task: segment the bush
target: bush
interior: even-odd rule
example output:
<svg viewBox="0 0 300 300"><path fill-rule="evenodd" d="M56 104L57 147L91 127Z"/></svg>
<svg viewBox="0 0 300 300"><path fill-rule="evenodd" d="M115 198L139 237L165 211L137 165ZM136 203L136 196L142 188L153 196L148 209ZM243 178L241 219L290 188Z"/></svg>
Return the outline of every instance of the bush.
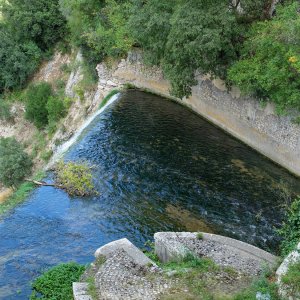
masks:
<svg viewBox="0 0 300 300"><path fill-rule="evenodd" d="M295 199L290 208L287 212L286 217L286 219L282 226L282 228L278 231L281 236L283 240L281 244L281 252L283 256L285 256L295 248L296 246L300 241L300 197L296 198L298 199Z"/></svg>
<svg viewBox="0 0 300 300"><path fill-rule="evenodd" d="M63 101L58 97L54 96L50 96L47 101L46 107L48 115L48 122L49 124L54 123L61 119L61 118L65 116L66 112L65 106Z"/></svg>
<svg viewBox="0 0 300 300"><path fill-rule="evenodd" d="M232 296L232 300L252 300L259 299L257 296L258 292L262 294L263 295L270 295L270 299L275 300L279 300L283 299L278 295L278 288L276 284L276 283L270 281L266 278L262 276L263 277L259 279L254 282L250 287L239 293L233 297Z"/></svg>
<svg viewBox="0 0 300 300"><path fill-rule="evenodd" d="M20 42L15 39L13 35L8 33L6 27L2 24L0 24L0 59L1 63L0 74L0 94L5 90L17 88L22 87L29 75L33 73L36 69L41 60L42 54L40 49L33 42L29 41Z"/></svg>
<svg viewBox="0 0 300 300"><path fill-rule="evenodd" d="M11 121L13 119L10 109L10 105L6 102L5 101L5 100L0 99L0 119L4 121Z"/></svg>
<svg viewBox="0 0 300 300"><path fill-rule="evenodd" d="M56 170L56 180L57 184L68 192L72 196L87 196L95 193L95 191L91 169L88 165L84 163L78 164L79 163L69 162L65 163L61 161L57 163Z"/></svg>
<svg viewBox="0 0 300 300"><path fill-rule="evenodd" d="M8 89L22 88L28 78L37 68L42 58L49 54L50 50L57 42L65 37L66 33L66 21L60 12L59 7L59 0L33 0L29 1L25 0L11 0L9 1L0 1L1 20L0 27L0 59L1 63L0 74L0 93Z"/></svg>
<svg viewBox="0 0 300 300"><path fill-rule="evenodd" d="M1 5L2 18L8 29L18 42L27 41L31 41L37 45L41 50L46 51L54 45L54 44L65 37L66 33L66 21L59 9L59 0L13 0L3 1Z"/></svg>
<svg viewBox="0 0 300 300"><path fill-rule="evenodd" d="M11 186L15 186L19 184L23 180L26 175L30 174L32 166L32 161L31 159L24 150L21 144L17 142L14 138L0 138L0 181L7 187Z"/></svg>
<svg viewBox="0 0 300 300"><path fill-rule="evenodd" d="M295 108L300 109L300 20L298 10L300 5L296 2L285 7L278 6L276 17L269 21L259 22L252 26L247 39L243 47L241 60L235 63L229 70L229 78L232 82L240 87L243 92L250 94L262 99L273 101L276 105L279 112L283 112L289 108Z"/></svg>
<svg viewBox="0 0 300 300"><path fill-rule="evenodd" d="M87 64L93 67L106 56L119 57L127 54L133 43L133 39L132 39L127 26L127 20L129 13L130 1L126 1L106 0L108 1L84 0L80 1L74 0L62 0L61 3L62 10L68 20L68 24L71 32L71 37L74 44L81 47L83 55L87 60Z"/></svg>
<svg viewBox="0 0 300 300"><path fill-rule="evenodd" d="M163 61L163 68L167 77L171 81L172 89L172 93L176 96L181 98L191 94L191 87L197 83L195 76L195 72L199 70L204 73L209 73L222 78L226 78L226 71L228 67L237 57L236 47L239 35L237 30L238 26L234 13L228 9L228 2L221 0L214 1L202 0L197 1L191 0L186 1L175 10L171 20L171 28L167 41L165 55Z"/></svg>
<svg viewBox="0 0 300 300"><path fill-rule="evenodd" d="M32 283L32 287L33 291L30 298L32 300L42 299L49 300L64 300L73 299L72 283L78 281L85 270L85 267L75 263L68 263L64 264L61 264L49 270L39 277Z"/></svg>
<svg viewBox="0 0 300 300"><path fill-rule="evenodd" d="M135 1L131 9L131 15L129 19L129 25L130 31L133 37L145 52L146 61L152 64L159 65L165 54L166 43L171 27L170 21L173 13L179 1L159 0L154 0L152 1Z"/></svg>
<svg viewBox="0 0 300 300"><path fill-rule="evenodd" d="M25 113L26 118L34 123L38 129L45 127L48 123L48 117L47 104L48 100L52 94L52 89L50 84L46 83L39 83L29 87L25 97L26 99L26 115Z"/></svg>

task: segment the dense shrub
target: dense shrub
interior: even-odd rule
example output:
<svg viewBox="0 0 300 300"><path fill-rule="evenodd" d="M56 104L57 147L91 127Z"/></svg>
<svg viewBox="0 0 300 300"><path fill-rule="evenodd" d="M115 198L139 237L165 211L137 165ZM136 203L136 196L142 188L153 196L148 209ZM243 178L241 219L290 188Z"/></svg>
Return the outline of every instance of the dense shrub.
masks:
<svg viewBox="0 0 300 300"><path fill-rule="evenodd" d="M49 124L54 123L61 119L61 118L65 116L66 110L64 102L62 101L60 97L54 96L50 96L47 101L46 107L48 115L48 120Z"/></svg>
<svg viewBox="0 0 300 300"><path fill-rule="evenodd" d="M191 94L191 87L196 83L195 78L195 74L196 70L225 78L227 67L236 59L237 55L235 47L238 33L236 29L238 25L234 14L228 8L228 2L221 0L214 1L204 0L197 1L189 0L178 6L171 20L171 30L168 37L163 65L166 75L170 79L172 86L173 94L181 98Z"/></svg>
<svg viewBox="0 0 300 300"><path fill-rule="evenodd" d="M12 0L8 1L0 1L1 22L0 23L0 62L1 66L0 71L0 93L7 89L12 89L22 87L28 78L37 68L42 58L55 44L65 36L66 32L65 20L59 9L59 0Z"/></svg>
<svg viewBox="0 0 300 300"><path fill-rule="evenodd" d="M14 138L0 138L0 181L6 186L15 186L19 184L23 180L26 175L30 174L32 166L32 161L31 159L24 150L21 144L17 142Z"/></svg>
<svg viewBox="0 0 300 300"><path fill-rule="evenodd" d="M56 181L58 185L67 191L69 195L74 196L87 196L95 193L95 191L91 169L87 164L83 163L68 162L66 163L61 161L57 163L56 170Z"/></svg>
<svg viewBox="0 0 300 300"><path fill-rule="evenodd" d="M287 212L286 219L282 227L279 231L279 234L282 236L283 240L281 244L281 251L283 256L287 255L290 251L292 251L295 247L300 241L300 197L296 198Z"/></svg>
<svg viewBox="0 0 300 300"><path fill-rule="evenodd" d="M26 107L26 118L31 121L40 129L44 127L49 124L53 129L56 125L57 121L64 117L66 113L68 108L68 104L58 95L54 94L51 85L45 82L41 82L34 85L30 85L25 95Z"/></svg>
<svg viewBox="0 0 300 300"><path fill-rule="evenodd" d="M129 13L130 1L118 1L114 0L98 1L83 0L79 1L75 0L62 0L61 2L62 10L67 18L72 38L74 44L81 47L84 56L89 64L93 64L94 66L106 56L118 57L126 54L131 47L133 42L127 27L127 20Z"/></svg>
<svg viewBox="0 0 300 300"><path fill-rule="evenodd" d="M14 38L14 36L9 33L4 25L0 23L0 62L1 66L0 71L0 93L7 89L11 89L21 87L25 82L27 78L37 67L41 59L42 55L41 51L34 42L28 41L20 42Z"/></svg>
<svg viewBox="0 0 300 300"><path fill-rule="evenodd" d="M167 40L171 27L171 23L170 23L174 10L178 4L178 0L173 1L165 0L153 0L151 1L135 0L131 8L131 14L129 20L129 27L132 35L137 44L143 47L147 61L153 64L159 65L165 54Z"/></svg>
<svg viewBox="0 0 300 300"><path fill-rule="evenodd" d="M74 282L79 281L80 277L83 273L85 271L85 267L75 263L68 263L64 264L61 264L51 269L43 274L39 277L32 283L32 287L33 291L30 299L33 300L41 299L50 300L64 300L73 299L72 284Z"/></svg>
<svg viewBox="0 0 300 300"><path fill-rule="evenodd" d="M10 106L5 100L1 99L0 100L0 120L7 121L11 121L13 118L12 114L10 110Z"/></svg>
<svg viewBox="0 0 300 300"><path fill-rule="evenodd" d="M48 117L47 104L48 100L52 95L52 89L50 84L46 83L37 83L39 84L31 85L27 90L25 98L26 98L26 118L34 123L38 128L42 128L48 124Z"/></svg>
<svg viewBox="0 0 300 300"><path fill-rule="evenodd" d="M36 44L42 51L46 51L58 41L64 37L66 33L65 24L66 22L59 9L59 0L14 0L9 0L9 2L4 0L1 6L2 17L7 29L15 38L19 42L30 41Z"/></svg>
<svg viewBox="0 0 300 300"><path fill-rule="evenodd" d="M229 71L229 78L245 92L263 99L267 99L276 103L278 110L282 112L289 108L294 107L300 109L300 20L298 10L299 4L296 2L285 7L278 7L276 17L270 21L260 22L254 24L243 47L241 59L234 64Z"/></svg>

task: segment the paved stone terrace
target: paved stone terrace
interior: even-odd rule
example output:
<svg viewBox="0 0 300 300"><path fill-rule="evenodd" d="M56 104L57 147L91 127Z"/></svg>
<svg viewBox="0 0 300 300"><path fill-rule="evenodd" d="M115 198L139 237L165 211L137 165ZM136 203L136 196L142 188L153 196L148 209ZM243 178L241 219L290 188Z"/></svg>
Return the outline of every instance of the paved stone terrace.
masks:
<svg viewBox="0 0 300 300"><path fill-rule="evenodd" d="M183 257L189 253L195 254L200 257L204 257L212 259L219 266L226 266L234 268L238 272L249 275L254 276L258 275L267 268L275 268L277 261L277 257L261 249L240 241L219 235L204 233L200 233L201 238L197 238L197 233L183 232L178 233L172 232L163 232L154 234L155 242L155 249L156 253L162 262L165 262L178 259L178 258Z"/></svg>
<svg viewBox="0 0 300 300"><path fill-rule="evenodd" d="M92 276L95 283L93 287L94 292L98 300L151 300L160 299L162 294L167 294L178 285L178 278L171 276L165 276L161 269L141 251L126 239L122 239L110 243L98 249L95 253L96 260L82 277L82 282L73 284L74 300L96 300L89 293L91 287L87 283ZM235 269L237 273L250 278L261 273L263 269L267 266L271 268L275 266L277 261L276 257L258 248L236 240L216 235L203 233L200 236L196 233L184 233L164 232L155 234L155 251L162 262L177 260L190 253L197 256L210 258L218 265Z"/></svg>

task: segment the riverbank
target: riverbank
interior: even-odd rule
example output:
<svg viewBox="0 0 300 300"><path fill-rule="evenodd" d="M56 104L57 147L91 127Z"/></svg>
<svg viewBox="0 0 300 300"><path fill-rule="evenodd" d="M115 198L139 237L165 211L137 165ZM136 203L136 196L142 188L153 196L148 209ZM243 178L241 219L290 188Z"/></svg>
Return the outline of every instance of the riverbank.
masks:
<svg viewBox="0 0 300 300"><path fill-rule="evenodd" d="M59 121L56 127L56 131L49 133L47 129L39 130L30 122L24 117L25 106L22 100L22 92L15 93L8 95L9 99L11 115L11 120L0 120L0 137L13 137L24 146L27 153L33 157L33 164L32 179L41 180L45 175L48 165L54 153L56 153L60 145L71 139L88 118L92 116L100 107L104 106L113 94L108 91L104 93L97 92L96 85L89 83L87 90L82 93L80 87L85 76L82 71L81 62L81 55L63 54L56 52L51 60L42 64L39 70L32 79L30 84L35 84L41 82L49 82L54 90L64 87L64 97L68 98L71 104L66 117ZM35 187L33 183L25 182L18 187L16 191L0 186L0 215L8 211L24 201Z"/></svg>

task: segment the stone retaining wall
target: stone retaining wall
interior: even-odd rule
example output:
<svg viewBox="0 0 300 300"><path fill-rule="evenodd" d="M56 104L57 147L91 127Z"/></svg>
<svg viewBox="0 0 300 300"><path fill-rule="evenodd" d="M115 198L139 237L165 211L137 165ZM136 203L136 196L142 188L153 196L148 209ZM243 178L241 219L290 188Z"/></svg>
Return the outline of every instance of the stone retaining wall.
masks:
<svg viewBox="0 0 300 300"><path fill-rule="evenodd" d="M278 116L272 104L262 107L258 101L252 98L241 96L241 92L234 87L228 92L224 84L221 80L210 80L208 76L198 75L198 85L193 88L192 96L186 99L181 100L177 99L194 110L194 111L239 139L296 175L300 176L300 126L292 123L292 116ZM161 70L155 67L146 67L142 61L142 54L136 51L129 53L127 60L124 59L109 68L103 63L97 66L99 78L99 83L98 87L99 91L106 91L114 88L126 83L131 83L138 87L148 89L164 96L170 97L170 86L169 81L165 80Z"/></svg>

